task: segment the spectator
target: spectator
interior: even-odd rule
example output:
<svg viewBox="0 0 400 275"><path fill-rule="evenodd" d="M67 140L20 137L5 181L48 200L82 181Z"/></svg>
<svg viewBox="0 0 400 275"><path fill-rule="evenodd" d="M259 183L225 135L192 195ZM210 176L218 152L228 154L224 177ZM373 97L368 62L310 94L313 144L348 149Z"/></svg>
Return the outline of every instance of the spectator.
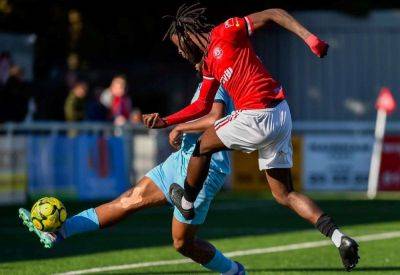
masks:
<svg viewBox="0 0 400 275"><path fill-rule="evenodd" d="M85 119L85 109L86 99L88 87L86 83L81 81L76 84L75 85L69 94L66 100L64 108L65 113L65 117L67 121L81 121Z"/></svg>
<svg viewBox="0 0 400 275"><path fill-rule="evenodd" d="M131 101L127 93L127 82L125 77L121 75L118 75L113 78L109 88L105 90L101 96L101 101L105 106L109 108L111 117L113 121L116 125L120 126L126 123L130 119L130 115L132 107L131 106Z"/></svg>
<svg viewBox="0 0 400 275"><path fill-rule="evenodd" d="M25 118L27 114L28 110L28 103L31 96L30 90L28 86L24 80L24 73L22 69L18 65L14 65L10 67L9 76L3 88L2 95L2 104L1 108L2 113L0 119L1 122L8 121L18 122L22 122Z"/></svg>

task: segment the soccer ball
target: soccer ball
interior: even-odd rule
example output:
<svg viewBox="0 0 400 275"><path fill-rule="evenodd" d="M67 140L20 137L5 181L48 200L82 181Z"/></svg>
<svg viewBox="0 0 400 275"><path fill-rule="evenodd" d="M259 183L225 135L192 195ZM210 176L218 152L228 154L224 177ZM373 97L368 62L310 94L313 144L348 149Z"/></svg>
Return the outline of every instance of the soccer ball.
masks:
<svg viewBox="0 0 400 275"><path fill-rule="evenodd" d="M56 198L52 197L43 197L36 202L33 206L31 210L31 219L33 224L38 230L48 232L52 232L56 231L61 228L62 224L63 224L67 217L67 213L65 208L61 201Z"/></svg>

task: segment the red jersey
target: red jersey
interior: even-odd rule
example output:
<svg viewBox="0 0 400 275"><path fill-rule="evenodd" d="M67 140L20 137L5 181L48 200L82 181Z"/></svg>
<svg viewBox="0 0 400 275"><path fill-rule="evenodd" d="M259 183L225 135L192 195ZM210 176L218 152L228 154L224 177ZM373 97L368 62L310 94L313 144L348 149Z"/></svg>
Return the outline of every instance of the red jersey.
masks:
<svg viewBox="0 0 400 275"><path fill-rule="evenodd" d="M272 101L277 101L285 99L285 93L279 82L273 79L269 72L265 69L261 61L257 56L253 48L249 37L252 33L253 29L253 24L248 17L240 18L236 17L229 19L223 23L215 27L211 32L210 41L204 61L203 70L203 82L198 100L179 112L165 118L168 125L184 122L201 117L208 113L211 109L214 97L219 85L222 85L229 94L237 110L256 109L264 109L269 107Z"/></svg>

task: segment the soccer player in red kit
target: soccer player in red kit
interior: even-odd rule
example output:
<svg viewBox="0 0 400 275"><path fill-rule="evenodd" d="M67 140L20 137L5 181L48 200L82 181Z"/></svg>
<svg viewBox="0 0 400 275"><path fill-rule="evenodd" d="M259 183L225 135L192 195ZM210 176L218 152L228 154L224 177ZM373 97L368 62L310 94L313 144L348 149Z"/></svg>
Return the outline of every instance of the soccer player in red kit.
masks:
<svg viewBox="0 0 400 275"><path fill-rule="evenodd" d="M205 9L197 4L192 5L182 5L175 16L167 16L173 21L166 35L177 46L179 54L192 63L203 62L203 81L198 100L175 114L162 118L157 113L144 115L144 124L150 128L161 128L196 119L203 116L209 112L217 89L221 85L227 90L234 103L236 111L230 115L216 122L214 126L205 131L197 143L189 163L184 189L176 184L171 185L170 196L172 201L186 219L191 219L195 216L194 202L207 176L211 157L214 152L230 149L243 151L249 153L258 149L259 155L259 169L264 171L272 193L277 202L291 209L315 226L321 233L330 238L338 249L344 266L348 270L353 269L358 262L358 244L352 239L341 232L330 216L326 214L308 197L294 190L291 177L292 157L291 135L292 123L284 89L279 82L275 80L265 68L253 49L249 37L256 31L264 27L270 22L274 22L299 36L310 48L315 55L322 58L327 54L328 44L316 37L283 9L269 9L243 17L233 17L214 27L208 23L204 15Z"/></svg>

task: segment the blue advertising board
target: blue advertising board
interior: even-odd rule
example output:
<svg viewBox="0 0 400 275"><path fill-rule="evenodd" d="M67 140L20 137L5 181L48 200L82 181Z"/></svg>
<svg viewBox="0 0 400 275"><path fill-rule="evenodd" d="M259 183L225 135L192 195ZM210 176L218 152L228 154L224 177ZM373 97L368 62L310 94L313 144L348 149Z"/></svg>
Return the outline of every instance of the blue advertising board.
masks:
<svg viewBox="0 0 400 275"><path fill-rule="evenodd" d="M91 135L81 135L73 137L63 136L49 136L31 135L28 140L28 191L31 196L54 195L82 200L97 199L107 199L115 197L127 189L129 185L127 169L128 165L125 163L123 138L117 137L103 137Z"/></svg>

